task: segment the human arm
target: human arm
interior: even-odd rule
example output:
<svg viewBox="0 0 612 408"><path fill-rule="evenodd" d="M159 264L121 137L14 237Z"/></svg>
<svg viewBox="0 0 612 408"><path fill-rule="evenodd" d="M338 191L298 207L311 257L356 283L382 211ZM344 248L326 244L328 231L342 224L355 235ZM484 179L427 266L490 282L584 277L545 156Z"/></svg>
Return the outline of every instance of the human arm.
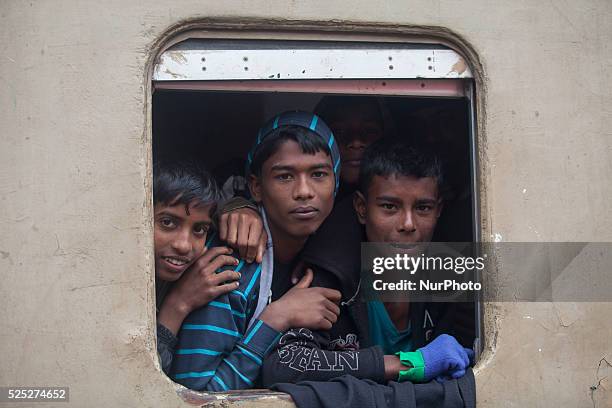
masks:
<svg viewBox="0 0 612 408"><path fill-rule="evenodd" d="M247 328L248 305L254 294L252 290L257 280L258 270L251 266L242 268L243 273L239 289L221 297L190 314L182 327L172 369L172 377L187 387L198 390L219 391L252 387L259 375L262 362L271 347L276 344L282 330L295 323L304 322L311 324L313 328L319 328L330 318L335 320L334 313L327 308L334 295L319 288L305 288L310 282L301 283L300 287L291 290L277 301L269 305L260 316ZM301 314L294 311L304 308Z"/></svg>
<svg viewBox="0 0 612 408"><path fill-rule="evenodd" d="M330 341L323 331L313 331L303 328L290 330L282 336L276 348L265 358L262 374L263 385L268 386L281 382L296 382L308 380L317 381L326 381L346 374L350 374L358 378L366 378L379 382L383 382L385 378L384 356L381 347L372 347L360 350L330 350Z"/></svg>
<svg viewBox="0 0 612 408"><path fill-rule="evenodd" d="M413 352L398 352L401 362L407 366L404 370L400 371L399 376L399 381L427 382L433 379L441 382L452 379L462 378L474 357L474 353L472 349L462 347L454 337L447 334L442 334L427 345Z"/></svg>
<svg viewBox="0 0 612 408"><path fill-rule="evenodd" d="M223 247L214 247L207 250L183 275L174 285L162 303L156 320L175 337L180 327L187 315L196 309L207 304L222 294L228 293L237 288L240 277L240 273L229 270L218 273L214 272L222 267L229 266L237 267L238 263L236 258L229 256L232 252L231 248Z"/></svg>
<svg viewBox="0 0 612 408"><path fill-rule="evenodd" d="M260 372L261 363L270 345L277 341L280 333L273 329L260 319L256 319L248 326L250 311L257 298L257 286L251 282L258 282L259 266L241 261L237 268L242 274L238 288L217 298L208 304L193 311L185 320L179 332L179 342L175 352L170 376L176 381L191 389L203 391L225 391L231 389L242 389L252 387Z"/></svg>
<svg viewBox="0 0 612 408"><path fill-rule="evenodd" d="M282 336L275 350L270 353L264 361L263 372L263 384L268 385L280 382L295 382L305 380L328 380L345 374L349 374L361 378L369 378L382 383L385 379L385 362L381 347L375 347L359 350L357 330L346 306L342 306L338 321L328 330L312 330L299 326L295 326ZM333 276L323 273L316 273L313 285L318 285L330 288L339 288L339 284ZM401 364L396 364L396 376L388 378L396 378Z"/></svg>
<svg viewBox="0 0 612 408"><path fill-rule="evenodd" d="M283 383L273 385L271 389L282 392L289 393L298 408L359 408L364 407L391 408L395 407L401 408L437 407L441 408L460 407L474 408L476 404L476 390L474 378L472 371L468 370L465 376L459 379L440 383L434 381L423 384L389 382L386 386L369 380L361 379L346 375L326 382L312 381L306 381L295 384Z"/></svg>
<svg viewBox="0 0 612 408"><path fill-rule="evenodd" d="M160 363L164 372L168 375L172 362L175 348L178 341L176 336L181 325L186 316L193 310L209 302L221 294L229 292L237 287L235 280L239 278L240 274L229 270L218 274L213 272L224 265L235 265L235 258L225 255L231 253L231 249L224 247L217 247L208 250L192 265L174 285L162 302L157 318L157 346Z"/></svg>
<svg viewBox="0 0 612 408"><path fill-rule="evenodd" d="M314 332L304 329L294 329L286 333L281 339L276 350L267 357L263 369L264 384L268 385L278 382L294 382L306 380L326 380L346 374L361 378L367 378L380 382L392 380L409 380L421 382L435 378L441 381L462 376L473 355L472 350L463 348L453 337L445 334L441 335L428 345L410 353L402 353L403 359L395 355L383 355L377 347L367 348L356 351L339 351L331 347L330 331ZM332 330L334 338L349 336L356 337L356 334L350 334L354 327L347 326L346 309L341 315L339 326ZM322 280L331 275L320 274L317 283L334 287L333 279Z"/></svg>
<svg viewBox="0 0 612 408"><path fill-rule="evenodd" d="M191 389L202 391L223 391L252 388L260 374L260 370L263 359L271 345L277 341L280 334L260 320L255 320L253 324L242 336L232 330L226 330L219 325L211 324L190 324L183 325L183 331L190 334L181 334L181 342L175 353L171 378Z"/></svg>

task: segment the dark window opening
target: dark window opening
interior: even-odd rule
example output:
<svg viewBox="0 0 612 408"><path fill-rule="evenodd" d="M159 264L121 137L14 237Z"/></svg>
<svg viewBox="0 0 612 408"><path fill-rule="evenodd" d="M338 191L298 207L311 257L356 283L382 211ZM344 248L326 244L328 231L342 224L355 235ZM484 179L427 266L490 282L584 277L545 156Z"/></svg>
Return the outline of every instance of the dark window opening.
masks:
<svg viewBox="0 0 612 408"><path fill-rule="evenodd" d="M188 157L202 161L222 184L231 173L243 174L246 156L259 127L268 119L278 113L294 109L312 111L323 95L319 94L179 91L157 90L153 100L153 146L154 160L170 160ZM472 242L474 238L474 224L471 173L469 118L469 101L464 98L440 98L384 97L384 104L387 108L390 121L398 137L407 138L416 143L425 143L433 147L443 161L446 181L444 209L437 226L434 241L445 242Z"/></svg>
<svg viewBox="0 0 612 408"><path fill-rule="evenodd" d="M312 111L324 94L316 93L205 91L157 89L153 98L153 147L154 161L193 158L201 162L212 172L220 186L232 175L244 174L246 156L259 127L268 119L281 112L295 109ZM474 207L473 187L472 138L470 127L471 103L468 98L460 97L449 98L431 97L385 96L384 101L388 123L397 137L407 138L416 143L424 143L434 148L444 162L446 185L443 195L445 203L433 240L440 242L472 242L478 239ZM480 309L474 298L474 302L464 305L462 315L468 319L462 323L469 331L468 335L479 339L481 331L479 315ZM483 343L478 341L474 344L478 355Z"/></svg>

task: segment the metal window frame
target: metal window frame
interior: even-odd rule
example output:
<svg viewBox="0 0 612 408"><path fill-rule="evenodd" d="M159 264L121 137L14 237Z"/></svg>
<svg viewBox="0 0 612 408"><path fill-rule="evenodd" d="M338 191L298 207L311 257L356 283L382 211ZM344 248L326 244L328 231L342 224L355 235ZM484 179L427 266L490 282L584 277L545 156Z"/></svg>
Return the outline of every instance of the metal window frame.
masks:
<svg viewBox="0 0 612 408"><path fill-rule="evenodd" d="M153 89L243 92L280 92L370 95L467 98L469 102L469 126L473 225L474 241L481 242L482 230L479 207L478 165L476 79L464 57L455 51L442 45L423 43L359 43L328 41L222 40L194 40L199 46L190 48L190 40L177 43L160 54L153 65L152 80ZM279 398L287 402L292 401L286 394L264 390L245 390L222 393L228 399L238 401L253 398ZM474 346L478 357L483 349L484 324L482 316L482 299L476 301L476 338ZM199 403L218 401L219 395L183 389L179 393L184 400ZM363 66L358 63L365 60L372 62ZM303 43L303 48L290 48Z"/></svg>
<svg viewBox="0 0 612 408"><path fill-rule="evenodd" d="M338 79L318 80L255 80L171 81L160 81L154 83L154 88L166 90L248 92L277 92L300 93L337 94L353 94L391 96L448 97L454 98L467 97L465 80L461 79L450 80L446 79L425 80L421 79L393 79L389 80L371 79Z"/></svg>
<svg viewBox="0 0 612 408"><path fill-rule="evenodd" d="M473 78L472 72L462 56L450 48L440 45L349 43L288 41L237 41L189 40L177 44L164 51L157 59L153 72L153 82L174 81L280 80L367 79L462 79Z"/></svg>

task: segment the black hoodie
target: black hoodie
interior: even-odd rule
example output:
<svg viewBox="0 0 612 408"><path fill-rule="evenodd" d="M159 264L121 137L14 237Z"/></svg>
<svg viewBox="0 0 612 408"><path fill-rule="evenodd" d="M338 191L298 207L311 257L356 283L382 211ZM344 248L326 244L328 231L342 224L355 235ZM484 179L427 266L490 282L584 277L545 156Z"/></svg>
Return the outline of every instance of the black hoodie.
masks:
<svg viewBox="0 0 612 408"><path fill-rule="evenodd" d="M364 228L359 224L352 206L352 196L348 196L337 203L331 214L318 231L308 242L301 257L315 272L312 285L337 289L342 293L341 310L338 320L329 331L313 331L303 328L292 329L285 333L274 350L267 357L263 366L263 384L267 386L278 383L308 382L300 385L278 384L273 388L291 393L299 406L341 406L352 398L370 396L372 405L379 406L377 398L386 395L381 401L387 401L388 406L395 406L401 387L416 387L406 392L412 395L426 389L430 392L448 392L448 387L456 387L460 384L463 394L475 395L473 378L471 374L459 384L455 379L442 387L408 383L394 384L391 389L375 383L384 383L384 356L381 347L370 344L368 332L368 319L367 304L359 299L360 243L365 240ZM425 345L442 333L450 334L467 347L473 346L473 304L412 303L410 309L413 345L415 349ZM320 397L326 394L334 404L320 403L305 397L311 394ZM318 392L329 387L336 389L335 394ZM321 383L347 374L351 376L326 383ZM445 403L437 406L456 406ZM444 401L444 393L439 401Z"/></svg>

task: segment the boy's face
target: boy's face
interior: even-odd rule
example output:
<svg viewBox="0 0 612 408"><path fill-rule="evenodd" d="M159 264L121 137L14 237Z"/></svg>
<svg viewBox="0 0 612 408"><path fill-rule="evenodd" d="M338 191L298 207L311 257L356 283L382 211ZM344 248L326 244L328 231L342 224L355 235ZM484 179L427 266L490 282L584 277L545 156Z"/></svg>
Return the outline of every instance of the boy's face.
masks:
<svg viewBox="0 0 612 408"><path fill-rule="evenodd" d="M328 124L338 142L342 162L341 177L343 183L354 185L358 183L361 160L365 150L369 145L383 136L383 128L380 122L379 114L374 106L370 105L359 105L349 107L344 111L340 109L334 113L332 118Z"/></svg>
<svg viewBox="0 0 612 408"><path fill-rule="evenodd" d="M283 239L302 240L314 233L329 214L333 206L335 180L330 156L325 151L318 151L313 155L304 153L296 142L289 140L282 144L278 150L263 163L260 177L251 176L250 185L252 196L258 202L263 203L268 219L273 239Z"/></svg>
<svg viewBox="0 0 612 408"><path fill-rule="evenodd" d="M195 262L204 252L206 237L211 224L210 214L214 204L196 206L181 204L167 206L162 204L155 204L154 211L154 233L156 277L163 281L175 281L179 279L185 270Z"/></svg>
<svg viewBox="0 0 612 408"><path fill-rule="evenodd" d="M371 242L402 242L407 243L430 242L432 238L442 207L436 179L430 177L420 178L392 175L387 177L375 176L371 180L366 197L359 191L355 194L354 205L360 222L365 225L367 238Z"/></svg>

